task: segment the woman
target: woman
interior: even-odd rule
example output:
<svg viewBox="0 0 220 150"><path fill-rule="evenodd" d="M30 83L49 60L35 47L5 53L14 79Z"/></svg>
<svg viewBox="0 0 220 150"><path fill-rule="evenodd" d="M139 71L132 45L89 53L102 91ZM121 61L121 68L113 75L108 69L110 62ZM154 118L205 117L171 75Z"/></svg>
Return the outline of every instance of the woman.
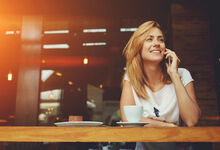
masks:
<svg viewBox="0 0 220 150"><path fill-rule="evenodd" d="M141 121L150 123L145 127L174 127L178 126L181 118L187 126L194 126L198 121L200 114L200 110L196 100L193 83L193 80L188 70L181 68L177 68L180 61L174 51L172 51L166 48L165 43L164 35L158 23L154 21L148 21L139 26L139 27L134 33L128 42L123 52L126 58L126 71L122 82L123 88L120 102L120 106L122 121L126 121L122 110L124 105L143 105L144 112ZM151 143L137 143L136 149L149 149L152 145L146 145ZM176 149L174 143L162 143L168 145L167 150ZM162 148L158 142L156 147L152 149ZM162 149L165 149L163 146Z"/></svg>

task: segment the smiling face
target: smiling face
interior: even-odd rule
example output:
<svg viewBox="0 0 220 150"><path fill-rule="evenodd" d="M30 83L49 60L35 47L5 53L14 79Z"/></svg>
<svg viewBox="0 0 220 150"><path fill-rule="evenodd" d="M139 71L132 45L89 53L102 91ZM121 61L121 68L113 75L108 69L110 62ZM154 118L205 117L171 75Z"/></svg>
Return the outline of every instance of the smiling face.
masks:
<svg viewBox="0 0 220 150"><path fill-rule="evenodd" d="M141 52L142 59L146 62L158 62L158 63L162 61L164 57L164 53L166 48L163 34L161 30L155 27L148 31L146 40L144 41L143 46Z"/></svg>

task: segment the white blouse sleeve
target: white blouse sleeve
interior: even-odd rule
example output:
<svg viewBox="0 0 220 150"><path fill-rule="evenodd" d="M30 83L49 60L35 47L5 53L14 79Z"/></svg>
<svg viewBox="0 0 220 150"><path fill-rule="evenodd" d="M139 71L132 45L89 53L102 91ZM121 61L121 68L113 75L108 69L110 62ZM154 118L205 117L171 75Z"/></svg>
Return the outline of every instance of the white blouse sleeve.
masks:
<svg viewBox="0 0 220 150"><path fill-rule="evenodd" d="M194 80L191 75L189 71L187 69L183 68L178 68L178 72L181 77L182 82L184 86L185 86L189 83L193 81L194 81Z"/></svg>

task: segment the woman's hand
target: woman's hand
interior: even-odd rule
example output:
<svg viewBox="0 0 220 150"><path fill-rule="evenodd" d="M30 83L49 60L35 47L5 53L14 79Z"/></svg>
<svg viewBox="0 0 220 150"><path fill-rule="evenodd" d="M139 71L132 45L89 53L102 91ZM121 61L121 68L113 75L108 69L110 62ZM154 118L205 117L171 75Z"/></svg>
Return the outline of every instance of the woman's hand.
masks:
<svg viewBox="0 0 220 150"><path fill-rule="evenodd" d="M178 127L176 124L172 123L166 123L165 127Z"/></svg>
<svg viewBox="0 0 220 150"><path fill-rule="evenodd" d="M180 61L175 52L168 49L167 48L164 54L165 56L166 54L165 59L170 59L167 63L166 61L167 72L172 78L172 75L178 73L177 68L178 70L178 66L180 62Z"/></svg>
<svg viewBox="0 0 220 150"><path fill-rule="evenodd" d="M147 117L142 117L140 121L142 122L146 122L150 123L144 126L147 127L177 127L177 125L173 123L169 122L162 121L153 119L154 118L149 117L145 118Z"/></svg>

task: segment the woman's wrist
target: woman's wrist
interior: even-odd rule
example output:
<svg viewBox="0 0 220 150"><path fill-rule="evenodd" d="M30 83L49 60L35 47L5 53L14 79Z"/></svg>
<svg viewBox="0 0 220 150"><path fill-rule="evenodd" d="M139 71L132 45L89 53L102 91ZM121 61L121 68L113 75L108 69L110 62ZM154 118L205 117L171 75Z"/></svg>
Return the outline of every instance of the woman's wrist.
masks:
<svg viewBox="0 0 220 150"><path fill-rule="evenodd" d="M173 82L177 79L180 79L180 74L179 76L178 72L172 72L169 74L171 79Z"/></svg>
<svg viewBox="0 0 220 150"><path fill-rule="evenodd" d="M178 126L173 123L169 123L168 122L167 127L176 127Z"/></svg>
<svg viewBox="0 0 220 150"><path fill-rule="evenodd" d="M148 122L150 123L146 125L144 126L146 127L177 127L174 123L158 120L156 120L152 118L146 117L141 117L143 118L139 121Z"/></svg>

